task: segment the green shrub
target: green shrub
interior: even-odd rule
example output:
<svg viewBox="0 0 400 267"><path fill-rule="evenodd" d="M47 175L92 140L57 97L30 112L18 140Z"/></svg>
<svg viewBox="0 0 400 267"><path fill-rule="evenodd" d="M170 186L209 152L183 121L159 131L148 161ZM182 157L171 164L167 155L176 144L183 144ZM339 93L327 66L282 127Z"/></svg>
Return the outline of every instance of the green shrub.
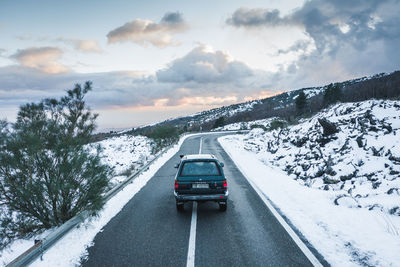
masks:
<svg viewBox="0 0 400 267"><path fill-rule="evenodd" d="M177 142L179 139L180 133L178 129L174 126L170 125L164 125L160 126L157 126L143 134L147 137L153 139L154 143L152 151L153 155L154 154L158 152L165 147L172 144Z"/></svg>
<svg viewBox="0 0 400 267"><path fill-rule="evenodd" d="M219 118L215 120L213 127L213 128L217 128L221 127L225 125L225 120L223 116L219 117Z"/></svg>
<svg viewBox="0 0 400 267"><path fill-rule="evenodd" d="M78 83L73 90L67 90L67 95L58 100L54 99L46 99L37 104L31 103L20 107L16 123L10 125L4 121L0 123L0 217L1 223L0 234L1 246L6 246L14 237L24 237L45 229L60 225L84 210L91 210L94 214L101 209L104 203L103 194L108 188L109 180L112 170L100 162L100 148L96 147L96 154L90 153L87 145L95 128L95 121L98 114L92 114L86 106L84 98L87 92L91 90L91 83L87 81L83 89Z"/></svg>
<svg viewBox="0 0 400 267"><path fill-rule="evenodd" d="M274 120L270 123L269 130L274 130L280 128L285 128L287 126L287 122L280 120Z"/></svg>
<svg viewBox="0 0 400 267"><path fill-rule="evenodd" d="M250 129L260 128L264 130L265 131L269 130L263 125L258 124L254 124L250 126Z"/></svg>

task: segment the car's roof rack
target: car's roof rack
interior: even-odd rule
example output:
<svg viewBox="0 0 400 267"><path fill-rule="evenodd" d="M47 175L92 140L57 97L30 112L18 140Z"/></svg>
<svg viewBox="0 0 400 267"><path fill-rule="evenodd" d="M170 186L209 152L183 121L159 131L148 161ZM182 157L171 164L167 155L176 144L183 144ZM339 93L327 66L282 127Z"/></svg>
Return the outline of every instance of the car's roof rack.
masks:
<svg viewBox="0 0 400 267"><path fill-rule="evenodd" d="M187 160L204 159L217 159L214 155L210 154L193 154L189 155L180 155L182 160Z"/></svg>

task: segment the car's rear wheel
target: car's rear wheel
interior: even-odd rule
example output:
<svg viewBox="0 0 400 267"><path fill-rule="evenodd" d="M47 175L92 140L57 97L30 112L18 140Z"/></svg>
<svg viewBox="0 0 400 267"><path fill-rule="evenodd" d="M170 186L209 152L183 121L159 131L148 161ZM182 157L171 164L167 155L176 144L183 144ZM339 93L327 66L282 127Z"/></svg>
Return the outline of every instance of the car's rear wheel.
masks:
<svg viewBox="0 0 400 267"><path fill-rule="evenodd" d="M176 207L178 211L183 211L184 209L184 203L176 202Z"/></svg>
<svg viewBox="0 0 400 267"><path fill-rule="evenodd" d="M221 202L220 201L219 206L220 211L224 211L223 212L227 210L227 202Z"/></svg>

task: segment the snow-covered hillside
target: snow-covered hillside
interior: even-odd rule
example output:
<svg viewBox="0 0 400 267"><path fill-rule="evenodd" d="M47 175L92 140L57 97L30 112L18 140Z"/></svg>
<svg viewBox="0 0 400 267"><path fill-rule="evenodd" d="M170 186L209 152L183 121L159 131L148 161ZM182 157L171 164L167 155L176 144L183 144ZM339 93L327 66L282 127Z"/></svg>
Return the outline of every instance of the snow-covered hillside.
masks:
<svg viewBox="0 0 400 267"><path fill-rule="evenodd" d="M242 161L247 163L241 167L251 173L254 168L259 171L252 176L263 191L324 256L333 266L358 266L393 266L400 258L398 251L400 244L400 101L379 100L371 100L366 102L338 104L294 126L272 131L265 131L259 128L254 129L247 134L225 137L220 141L238 165ZM325 134L321 123L325 118L336 126L338 132L331 134ZM266 168L252 166L251 161L261 162Z"/></svg>
<svg viewBox="0 0 400 267"><path fill-rule="evenodd" d="M126 179L130 174L134 173L144 165L156 156L151 153L153 144L152 140L143 136L122 135L120 136L111 138L88 145L93 146L100 145L103 150L101 154L102 159L102 163L106 164L114 168L115 176L110 178L110 187L113 187L120 182ZM54 230L54 228L29 238L15 240L8 246L0 252L0 266L4 266L32 246L35 239L43 239ZM114 207L112 212L116 212Z"/></svg>
<svg viewBox="0 0 400 267"><path fill-rule="evenodd" d="M262 155L265 162L279 167L301 183L307 186L327 190L333 190L340 193L334 204L383 210L388 213L400 215L399 199L400 191L400 101L377 101L373 100L359 103L338 104L306 121L290 128L268 132L256 129L243 139L245 148ZM326 118L337 125L339 132L330 136L325 136L321 125L317 119Z"/></svg>
<svg viewBox="0 0 400 267"><path fill-rule="evenodd" d="M102 162L114 168L116 176L111 179L112 185L123 180L132 173L133 173L154 157L151 153L153 143L151 139L143 136L122 135L120 136L111 138L92 144L93 145L99 145L103 148L102 157Z"/></svg>
<svg viewBox="0 0 400 267"><path fill-rule="evenodd" d="M267 118L269 119L255 120L256 121L241 122L224 125L224 126L213 129L213 131L221 131L240 130L247 130L257 126L262 126L266 128L269 128L272 122L278 119L276 118Z"/></svg>
<svg viewBox="0 0 400 267"><path fill-rule="evenodd" d="M189 116L187 117L191 118L188 123L190 125L194 123L203 123L207 122L212 121L220 117L230 117L238 113L244 112L247 111L251 111L254 107L255 106L261 103L261 101L259 100L253 100L255 101L251 101L243 103L232 105L226 107L222 107L213 109L206 111L200 112Z"/></svg>

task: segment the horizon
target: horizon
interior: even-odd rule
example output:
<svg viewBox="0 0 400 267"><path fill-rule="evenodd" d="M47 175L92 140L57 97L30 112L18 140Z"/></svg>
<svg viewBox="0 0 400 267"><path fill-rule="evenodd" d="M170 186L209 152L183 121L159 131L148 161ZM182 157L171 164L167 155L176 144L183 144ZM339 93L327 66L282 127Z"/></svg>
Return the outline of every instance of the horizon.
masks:
<svg viewBox="0 0 400 267"><path fill-rule="evenodd" d="M29 102L36 102L47 97L60 97L76 83L93 82L93 91L88 94L87 103L99 116L97 122L99 131L107 129L126 129L154 123L181 116L185 116L220 107L270 97L280 93L303 88L323 86L330 83L349 80L382 73L390 73L400 69L400 38L399 17L400 5L399 1L361 1L343 2L310 0L306 1L228 1L192 3L176 0L168 3L155 1L144 3L136 1L119 0L111 3L104 1L82 3L78 1L60 2L45 0L32 2L7 0L0 2L0 119L14 120L19 106Z"/></svg>

